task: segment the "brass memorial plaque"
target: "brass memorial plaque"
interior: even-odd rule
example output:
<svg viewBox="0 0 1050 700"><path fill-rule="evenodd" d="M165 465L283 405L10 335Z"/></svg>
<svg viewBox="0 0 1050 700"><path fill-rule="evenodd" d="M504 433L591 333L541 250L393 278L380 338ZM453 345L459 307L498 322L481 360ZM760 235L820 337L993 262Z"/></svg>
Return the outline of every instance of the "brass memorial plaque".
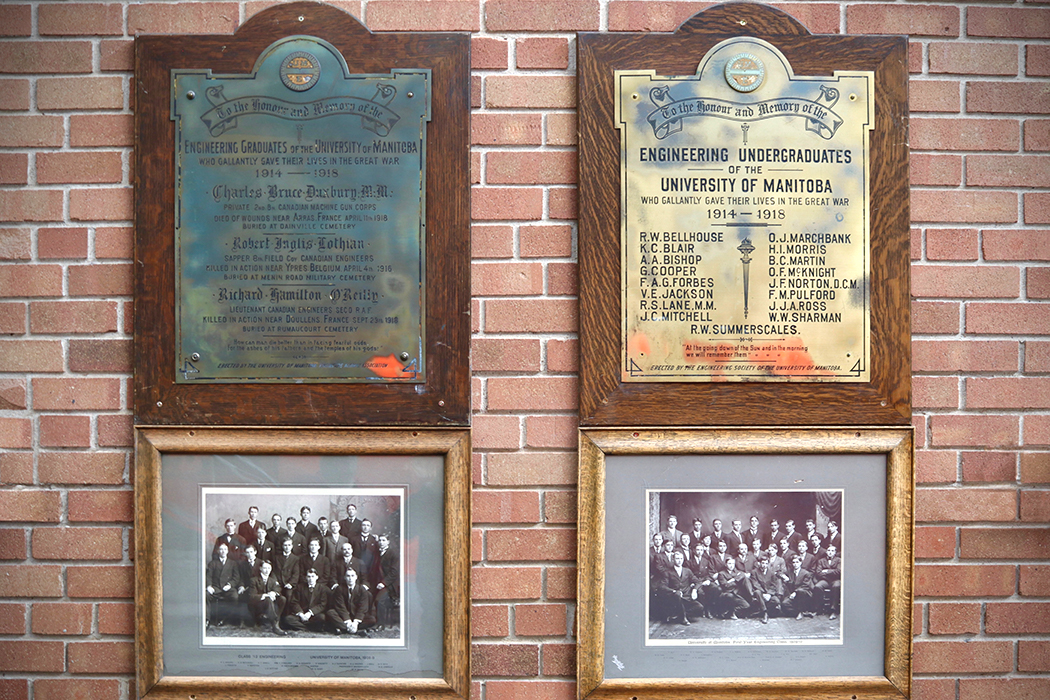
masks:
<svg viewBox="0 0 1050 700"><path fill-rule="evenodd" d="M755 38L736 38L719 43L700 61L696 75L665 77L650 71L616 71L616 122L621 134L622 378L625 382L792 381L815 382L865 382L870 380L869 195L869 132L874 124L874 74L870 71L836 71L832 77L795 77L787 60L771 43Z"/></svg>
<svg viewBox="0 0 1050 700"><path fill-rule="evenodd" d="M426 378L424 323L426 122L430 119L431 71L398 69L384 75L352 75L338 49L316 37L296 36L277 41L262 53L250 75L214 75L204 70L172 70L172 117L176 125L176 381L180 383L223 382L423 382Z"/></svg>

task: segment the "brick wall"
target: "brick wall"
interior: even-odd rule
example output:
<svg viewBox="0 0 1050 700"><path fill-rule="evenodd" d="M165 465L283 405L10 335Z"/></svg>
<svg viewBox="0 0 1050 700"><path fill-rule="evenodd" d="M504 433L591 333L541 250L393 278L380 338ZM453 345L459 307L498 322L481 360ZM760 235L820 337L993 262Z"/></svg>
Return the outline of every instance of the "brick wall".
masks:
<svg viewBox="0 0 1050 700"><path fill-rule="evenodd" d="M1050 697L1050 265L1050 8L1035 1L965 3L780 3L816 33L910 33L914 390L918 452L915 648L915 697L924 700L1030 699ZM132 37L139 32L226 33L270 2L11 2L0 7L0 507L0 698L129 698L134 696L129 384L131 371ZM452 30L473 32L473 265L474 527L473 613L475 696L487 700L574 696L575 503L577 368L574 31L670 30L706 3L606 0L363 0L338 3L376 30Z"/></svg>

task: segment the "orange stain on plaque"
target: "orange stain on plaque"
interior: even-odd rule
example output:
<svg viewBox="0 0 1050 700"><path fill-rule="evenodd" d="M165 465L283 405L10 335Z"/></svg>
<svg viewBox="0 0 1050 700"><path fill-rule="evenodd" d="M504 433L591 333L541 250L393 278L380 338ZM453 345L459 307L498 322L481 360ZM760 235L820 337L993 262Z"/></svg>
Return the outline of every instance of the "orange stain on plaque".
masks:
<svg viewBox="0 0 1050 700"><path fill-rule="evenodd" d="M388 379L395 379L404 378L414 373L404 371L404 365L398 360L394 354L384 357L376 356L366 361L364 366L380 377Z"/></svg>
<svg viewBox="0 0 1050 700"><path fill-rule="evenodd" d="M651 349L648 337L642 333L637 333L628 340L628 356L634 356L639 354L643 354L647 356L651 355Z"/></svg>

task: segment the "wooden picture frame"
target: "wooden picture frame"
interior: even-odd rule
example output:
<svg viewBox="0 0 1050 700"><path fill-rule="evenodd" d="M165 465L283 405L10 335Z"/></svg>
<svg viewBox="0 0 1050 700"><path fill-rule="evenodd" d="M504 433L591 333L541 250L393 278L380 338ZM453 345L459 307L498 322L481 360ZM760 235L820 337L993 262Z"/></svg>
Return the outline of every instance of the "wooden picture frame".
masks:
<svg viewBox="0 0 1050 700"><path fill-rule="evenodd" d="M137 425L248 425L269 423L278 415L280 425L369 426L467 426L470 413L469 353L470 329L469 35L465 33L373 33L351 15L335 7L313 2L294 2L270 7L251 17L232 35L137 36L133 98L135 106L135 351L134 408ZM177 383L175 206L175 124L172 120L172 71L211 71L215 75L249 75L264 49L294 35L323 41L338 49L353 75L383 75L406 70L429 71L432 89L430 119L426 124L424 277L421 346L426 362L426 382L380 380L352 383L323 379Z"/></svg>
<svg viewBox="0 0 1050 700"><path fill-rule="evenodd" d="M316 699L366 695L377 698L467 698L470 691L470 553L470 439L468 429L333 429L149 427L136 429L135 501L136 671L138 698L253 698L279 696ZM355 483L403 483L407 510L401 521L411 523L402 542L418 598L433 601L442 614L423 624L419 604L406 599L401 627L430 625L424 633L399 632L405 642L391 652L367 646L371 640L351 640L356 646L343 645L341 658L322 655L321 671L302 672L303 647L286 646L297 642L329 654L346 636L324 633L324 638L288 642L284 636L264 640L263 651L285 656L300 672L283 675L278 671L227 673L222 668L248 668L237 653L258 651L263 631L245 645L228 646L238 640L219 640L216 647L201 647L207 640L203 599L190 582L202 565L191 557L207 558L209 535L200 530L204 488L199 475L207 473L209 483L273 487L294 483L329 486L339 480ZM409 663L424 657L432 665L402 676L384 670L382 653L409 654ZM167 671L171 658L191 672L200 654L230 655L224 666L210 669L208 675ZM363 667L343 675L347 654L363 651L369 653ZM221 469L197 472L184 467L188 464L220 464ZM170 555L165 552L165 522L172 528L167 544L178 547ZM174 628L175 636L165 636L165 617ZM420 548L429 552L431 566L421 559ZM166 650L165 639L190 640L176 643ZM170 591L165 592L165 569L169 576ZM413 499L426 505L413 510ZM428 470L422 459L439 468ZM373 459L370 473L363 465ZM165 463L181 459L179 467ZM351 474L365 474L355 482Z"/></svg>
<svg viewBox="0 0 1050 700"><path fill-rule="evenodd" d="M911 679L913 523L913 432L911 428L806 429L796 428L627 429L581 429L579 468L578 637L577 680L579 698L727 698L910 698ZM879 484L883 472L876 469L845 489L845 500L879 513L885 496L885 583L876 580L861 584L884 594L885 612L884 638L863 642L881 656L863 662L883 672L857 675L805 674L812 662L781 677L759 672L746 677L725 677L732 668L762 669L763 653L782 655L792 647L767 645L771 642L750 640L749 646L722 647L748 654L751 661L716 662L700 676L651 677L654 657L629 658L632 651L641 653L644 630L628 629L619 659L607 645L607 620L618 626L626 608L610 598L607 583L615 580L617 589L634 585L647 567L633 560L648 550L647 533L641 532L645 514L616 508L625 501L607 502L607 489L627 492L632 503L643 503L639 494L663 479L677 486L698 481L754 487L779 482L784 489L803 481L835 485L852 481L854 469L828 470L824 459L847 464L869 458L885 462L884 493L866 493L860 484ZM671 648L680 666L697 672L718 646L682 646ZM792 467L771 477L771 473L738 468L747 461L793 459L809 471L800 479ZM851 569L864 560L862 556L844 557L842 615L863 608L848 590ZM858 528L843 527L843 549L858 551ZM707 477L712 464L733 459L729 474ZM626 458L649 460L642 464L623 464L609 477L610 460ZM860 626L840 620L847 642ZM624 566L614 579L606 570L611 561ZM614 558L606 552L614 535L618 538ZM625 537L608 528L624 528L633 533ZM880 531L864 535L881 542ZM652 618L645 617L639 624L647 629ZM828 660L826 669L839 666Z"/></svg>
<svg viewBox="0 0 1050 700"><path fill-rule="evenodd" d="M671 33L578 33L580 342L580 422L582 426L796 425L908 425L911 417L909 219L907 124L907 44L906 37L815 35L783 11L756 3L735 2L714 6L696 14ZM835 70L874 71L875 88L875 127L870 133L870 381L847 383L820 381L623 381L621 247L621 139L616 122L616 71L651 71L660 76L691 76L706 53L721 42L738 37L756 37L777 47L798 76L830 75Z"/></svg>

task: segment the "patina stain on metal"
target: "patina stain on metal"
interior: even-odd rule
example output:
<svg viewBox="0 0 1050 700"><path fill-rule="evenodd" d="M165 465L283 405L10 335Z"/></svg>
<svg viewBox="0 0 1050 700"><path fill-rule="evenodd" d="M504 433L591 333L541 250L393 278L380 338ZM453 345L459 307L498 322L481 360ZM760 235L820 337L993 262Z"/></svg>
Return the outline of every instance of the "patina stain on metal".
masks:
<svg viewBox="0 0 1050 700"><path fill-rule="evenodd" d="M383 75L351 74L340 52L328 42L311 36L292 36L275 43L261 54L251 75L212 75L210 71L172 70L171 85L172 117L176 124L176 382L424 382L426 378L425 336L425 222L426 122L430 120L431 71L398 69Z"/></svg>
<svg viewBox="0 0 1050 700"><path fill-rule="evenodd" d="M759 38L743 37L720 42L701 59L695 75L666 77L649 70L616 70L616 122L621 138L622 381L629 382L793 381L800 382L866 382L870 380L870 291L869 132L874 126L874 72L836 70L832 76L798 77L778 48Z"/></svg>

